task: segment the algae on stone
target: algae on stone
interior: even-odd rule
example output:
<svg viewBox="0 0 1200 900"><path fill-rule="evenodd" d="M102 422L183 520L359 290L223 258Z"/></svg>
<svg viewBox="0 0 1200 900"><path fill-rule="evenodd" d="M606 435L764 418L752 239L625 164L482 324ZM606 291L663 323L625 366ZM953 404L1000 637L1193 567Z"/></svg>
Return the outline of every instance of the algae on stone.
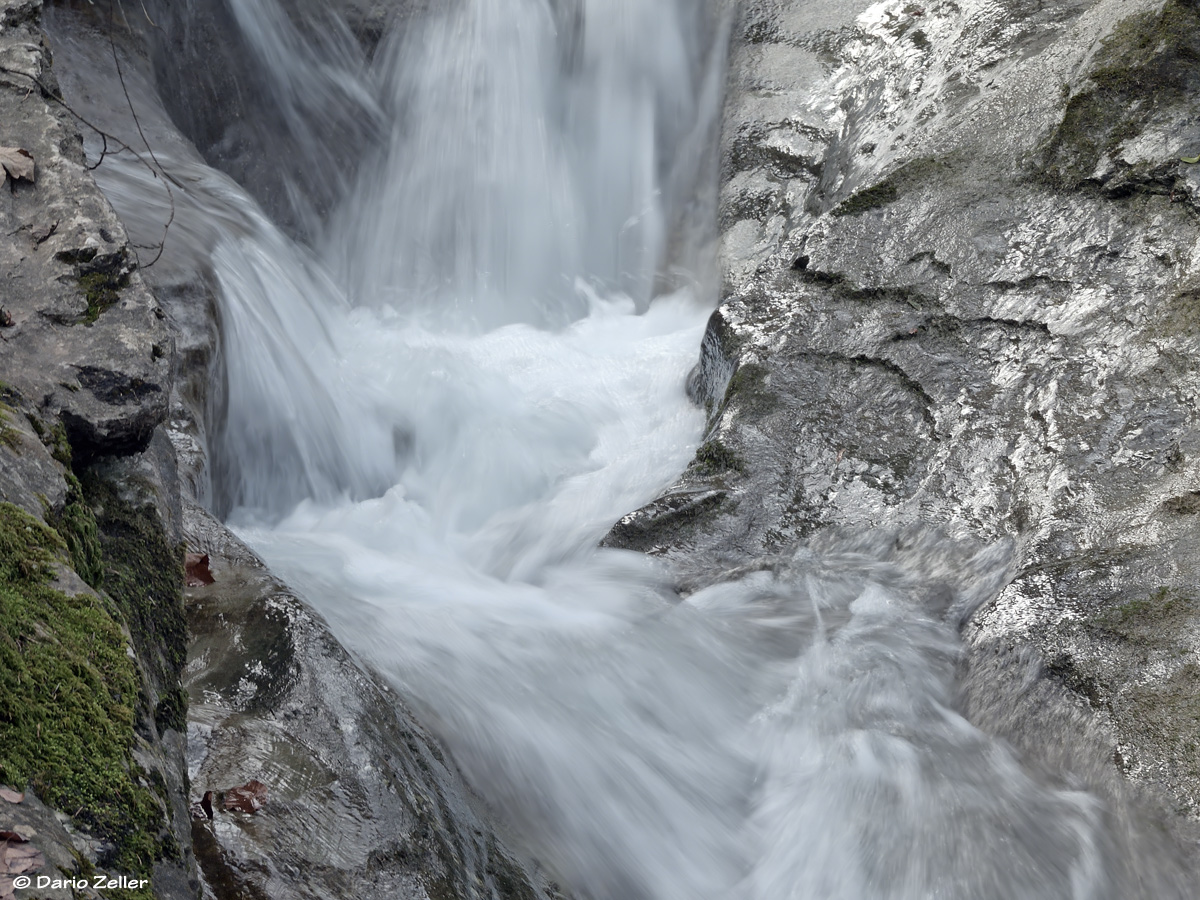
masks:
<svg viewBox="0 0 1200 900"><path fill-rule="evenodd" d="M853 216L894 203L906 192L927 181L951 164L948 160L931 157L920 157L904 164L875 184L856 191L831 210L830 214L834 216Z"/></svg>
<svg viewBox="0 0 1200 900"><path fill-rule="evenodd" d="M162 852L162 809L152 792L137 780L130 750L135 743L134 712L141 684L116 612L104 598L88 593L72 596L52 586L55 564L63 562L66 546L52 529L12 504L0 503L0 781L34 789L45 802L72 815L75 821L113 846L103 864L125 873L148 873Z"/></svg>
<svg viewBox="0 0 1200 900"><path fill-rule="evenodd" d="M1114 154L1122 143L1140 133L1155 112L1184 99L1200 85L1200 9L1185 0L1169 0L1160 11L1138 14L1122 20L1102 44L1093 69L1088 74L1091 85L1068 100L1063 118L1049 139L1044 176L1055 187L1072 190L1091 178L1102 158ZM1162 161L1174 164L1174 157Z"/></svg>
<svg viewBox="0 0 1200 900"><path fill-rule="evenodd" d="M150 505L135 507L121 497L111 485L93 473L85 472L81 480L83 495L95 517L104 564L104 589L120 610L130 630L135 650L157 692L166 695L178 687L187 651L187 630L182 602L183 572L183 548L168 542L156 510ZM156 718L155 710L147 707L139 711L142 717Z"/></svg>
<svg viewBox="0 0 1200 900"><path fill-rule="evenodd" d="M745 463L737 453L726 446L717 438L711 438L703 443L698 449L693 460L692 465L697 473L703 475L714 475L729 471L745 472Z"/></svg>

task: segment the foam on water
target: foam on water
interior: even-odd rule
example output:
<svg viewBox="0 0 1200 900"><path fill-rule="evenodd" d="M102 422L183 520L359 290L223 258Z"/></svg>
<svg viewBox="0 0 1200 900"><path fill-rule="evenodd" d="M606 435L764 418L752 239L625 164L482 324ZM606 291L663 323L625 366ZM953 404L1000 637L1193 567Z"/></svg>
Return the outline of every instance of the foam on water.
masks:
<svg viewBox="0 0 1200 900"><path fill-rule="evenodd" d="M332 80L389 122L382 145L370 151L319 252L294 245L226 178L160 150L179 180L178 228L207 250L221 298L228 383L224 416L212 445L217 495L237 507L230 520L276 571L327 616L341 639L414 701L517 844L583 897L601 900L1115 899L1104 810L1093 796L1035 779L1005 747L955 712L959 624L1002 585L1009 559L1003 546L966 558L936 535L867 534L827 538L681 599L655 560L596 546L611 523L667 487L695 453L705 422L682 388L709 311L691 289L657 290L658 276L683 257L670 248L703 168L691 143L718 117L719 33L712 10L689 0L458 0L381 49L373 79L348 87L343 69ZM277 92L300 99L315 75L273 0L252 0L238 19L273 70ZM99 176L127 221L161 220L162 193L141 168L115 159ZM316 113L297 100L289 127Z"/></svg>

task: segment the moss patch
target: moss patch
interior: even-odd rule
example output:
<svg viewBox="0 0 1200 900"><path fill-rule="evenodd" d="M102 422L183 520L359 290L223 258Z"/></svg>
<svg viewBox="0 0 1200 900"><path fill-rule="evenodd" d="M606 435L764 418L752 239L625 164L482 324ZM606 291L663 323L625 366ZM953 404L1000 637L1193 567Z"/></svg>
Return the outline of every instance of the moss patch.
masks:
<svg viewBox="0 0 1200 900"><path fill-rule="evenodd" d="M1095 623L1103 629L1134 645L1154 646L1164 644L1163 637L1173 638L1184 631L1200 612L1200 605L1196 600L1182 595L1166 587L1161 587L1147 597L1130 599L1103 613Z"/></svg>
<svg viewBox="0 0 1200 900"><path fill-rule="evenodd" d="M13 412L12 408L0 401L0 445L3 445L14 451L18 450L20 443L20 434L11 424L10 416Z"/></svg>
<svg viewBox="0 0 1200 900"><path fill-rule="evenodd" d="M135 649L157 694L163 698L178 688L186 656L187 632L182 601L183 571L183 547L169 544L156 511L151 505L134 507L121 498L111 485L92 473L85 473L81 479L83 494L98 526L100 545L104 561L103 586L122 613L131 633ZM139 719L145 721L158 718L148 699L139 709Z"/></svg>
<svg viewBox="0 0 1200 900"><path fill-rule="evenodd" d="M731 449L727 447L718 439L713 438L700 445L690 466L696 474L708 476L733 471L745 473L745 464L741 457Z"/></svg>
<svg viewBox="0 0 1200 900"><path fill-rule="evenodd" d="M83 324L93 324L102 313L119 301L119 289L125 286L128 280L127 276L120 276L105 272L93 272L80 276L78 281L80 289L87 300L87 308L82 319Z"/></svg>
<svg viewBox="0 0 1200 900"><path fill-rule="evenodd" d="M1166 677L1147 684L1137 684L1114 700L1114 706L1130 723L1130 731L1148 736L1157 756L1164 758L1175 771L1192 778L1200 778L1200 666L1189 661Z"/></svg>
<svg viewBox="0 0 1200 900"><path fill-rule="evenodd" d="M1069 100L1062 120L1049 139L1044 170L1045 178L1055 187L1071 190L1089 179L1102 157L1112 155L1122 143L1140 133L1155 112L1180 101L1200 87L1200 14L1194 1L1170 0L1159 12L1136 15L1123 20L1103 42L1089 77L1092 86Z"/></svg>
<svg viewBox="0 0 1200 900"><path fill-rule="evenodd" d="M931 157L922 157L904 164L876 184L856 191L830 211L832 216L852 216L889 205L914 188L949 169L951 163L947 160Z"/></svg>
<svg viewBox="0 0 1200 900"><path fill-rule="evenodd" d="M0 445L6 446L15 451L19 448L20 440L20 433L12 426L10 417L14 412L13 408L7 404L16 400L16 393L6 384L0 381Z"/></svg>
<svg viewBox="0 0 1200 900"><path fill-rule="evenodd" d="M151 791L137 782L130 749L134 742L134 710L140 687L136 668L126 652L126 640L116 613L103 599L87 595L70 596L51 587L53 564L65 555L65 547L58 534L17 507L0 502L0 781L32 787L48 804L72 814L77 823L114 845L111 859L104 861L120 872L148 873L160 850L161 807Z"/></svg>
<svg viewBox="0 0 1200 900"><path fill-rule="evenodd" d="M724 398L725 406L734 401L742 411L754 417L766 415L779 407L781 400L779 396L768 388L769 374L767 367L757 363L744 363L739 365L731 379Z"/></svg>
<svg viewBox="0 0 1200 900"><path fill-rule="evenodd" d="M103 585L103 566L98 527L93 514L84 497L80 483L69 470L65 475L68 486L66 501L62 512L56 515L49 514L47 519L63 540L68 550L72 567L88 585L98 590Z"/></svg>

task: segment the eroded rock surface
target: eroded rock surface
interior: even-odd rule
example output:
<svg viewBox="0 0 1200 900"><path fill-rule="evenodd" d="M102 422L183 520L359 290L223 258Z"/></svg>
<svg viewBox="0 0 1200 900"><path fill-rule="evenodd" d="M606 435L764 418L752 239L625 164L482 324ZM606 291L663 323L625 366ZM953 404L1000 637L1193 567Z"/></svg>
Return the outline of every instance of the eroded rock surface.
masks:
<svg viewBox="0 0 1200 900"><path fill-rule="evenodd" d="M971 650L965 707L979 721L1061 769L1072 756L1051 733L1083 734L1078 716L1092 723L1096 763L1148 786L1184 817L1200 816L1197 618L1200 614L1198 378L1197 233L1200 168L1180 161L1200 151L1200 13L1192 2L825 2L774 0L746 4L735 41L725 128L722 214L724 301L711 322L691 388L709 410L711 431L688 471L667 496L621 521L607 542L665 555L685 571L684 588L714 577L711 559L745 565L833 527L936 525L965 540L1017 542L1011 583L966 628Z"/></svg>
<svg viewBox="0 0 1200 900"><path fill-rule="evenodd" d="M136 271L126 232L88 173L75 120L55 98L59 92L47 45L35 24L41 3L6 1L0 51L0 145L28 150L34 161L36 182L8 179L0 196L0 269L3 273L3 305L12 324L0 329L6 385L26 409L63 423L75 454L83 458L144 450L156 426L166 418L173 348L160 308Z"/></svg>
<svg viewBox="0 0 1200 900"><path fill-rule="evenodd" d="M222 56L207 56L201 69L179 68L162 79L160 45L142 46L135 35L118 31L114 48L122 63L123 86L113 66L106 21L87 10L58 8L49 17L49 29L63 59L63 90L94 125L134 146L140 138L124 98L127 92L158 161L173 180L170 195L148 166L124 155L106 160L95 175L138 243L155 247L166 236L162 254L145 273L176 338L175 375L166 425L184 505L160 510L165 521L180 520L188 551L207 555L214 583L187 588L187 622L191 640L185 678L188 695L190 795L197 813L190 832L207 888L219 900L254 898L490 898L532 900L557 896L543 876L507 852L435 738L419 726L395 692L350 658L323 621L204 507L212 501L209 440L222 423L224 377L217 290L209 259L222 239L265 229L264 220L227 176L211 169L169 115L185 100L193 105L181 126L196 129L209 161L249 181L251 190L264 197L255 173L276 163L250 140L221 144L252 167L242 169L202 141L238 130L243 105L223 103L226 96L244 97L246 71L231 67L216 84L207 79ZM253 780L266 785L266 804L253 814L222 809L228 791ZM214 4L168 16L194 16L189 40L210 42L228 11ZM211 820L199 804L207 790L215 793ZM146 474L155 442L129 477ZM88 153L99 156L103 142L89 134ZM181 78L188 83L186 96L169 94ZM165 41L181 21L167 18ZM186 44L176 52L199 53L195 44Z"/></svg>
<svg viewBox="0 0 1200 900"><path fill-rule="evenodd" d="M7 537L0 553L0 642L6 654L0 737L0 780L30 787L26 803L0 805L0 828L14 821L34 830L52 878L100 871L153 881L133 896L188 898L199 894L187 819L180 674L185 646L177 482L173 452L162 428L172 387L174 343L161 309L138 272L136 249L87 168L77 121L62 101L48 43L39 26L41 2L6 0L0 4L0 146L26 151L34 164L33 179L6 177L0 187L0 515Z"/></svg>

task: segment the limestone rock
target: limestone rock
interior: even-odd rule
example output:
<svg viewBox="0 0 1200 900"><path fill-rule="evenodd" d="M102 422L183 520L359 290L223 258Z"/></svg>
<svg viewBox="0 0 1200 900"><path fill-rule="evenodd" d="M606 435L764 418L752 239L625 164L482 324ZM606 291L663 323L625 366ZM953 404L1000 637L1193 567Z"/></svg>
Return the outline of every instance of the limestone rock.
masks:
<svg viewBox="0 0 1200 900"><path fill-rule="evenodd" d="M1018 557L1012 581L966 627L974 670L992 675L970 682L971 714L1051 767L1066 765L1081 706L1102 752L1074 745L1100 792L1115 797L1131 779L1176 813L1200 818L1200 753L1186 723L1195 722L1200 520L1193 494L1200 479L1200 398L1196 169L1179 161L1200 146L1195 7L1184 2L934 3L769 1L747 5L734 42L725 128L721 208L723 303L711 321L690 390L709 409L710 433L686 474L656 505L627 517L606 540L673 559L686 589L717 577L714 567L744 566L834 527L934 525L976 542L1014 539ZM1040 685L1037 703L1027 699L1030 678Z"/></svg>

